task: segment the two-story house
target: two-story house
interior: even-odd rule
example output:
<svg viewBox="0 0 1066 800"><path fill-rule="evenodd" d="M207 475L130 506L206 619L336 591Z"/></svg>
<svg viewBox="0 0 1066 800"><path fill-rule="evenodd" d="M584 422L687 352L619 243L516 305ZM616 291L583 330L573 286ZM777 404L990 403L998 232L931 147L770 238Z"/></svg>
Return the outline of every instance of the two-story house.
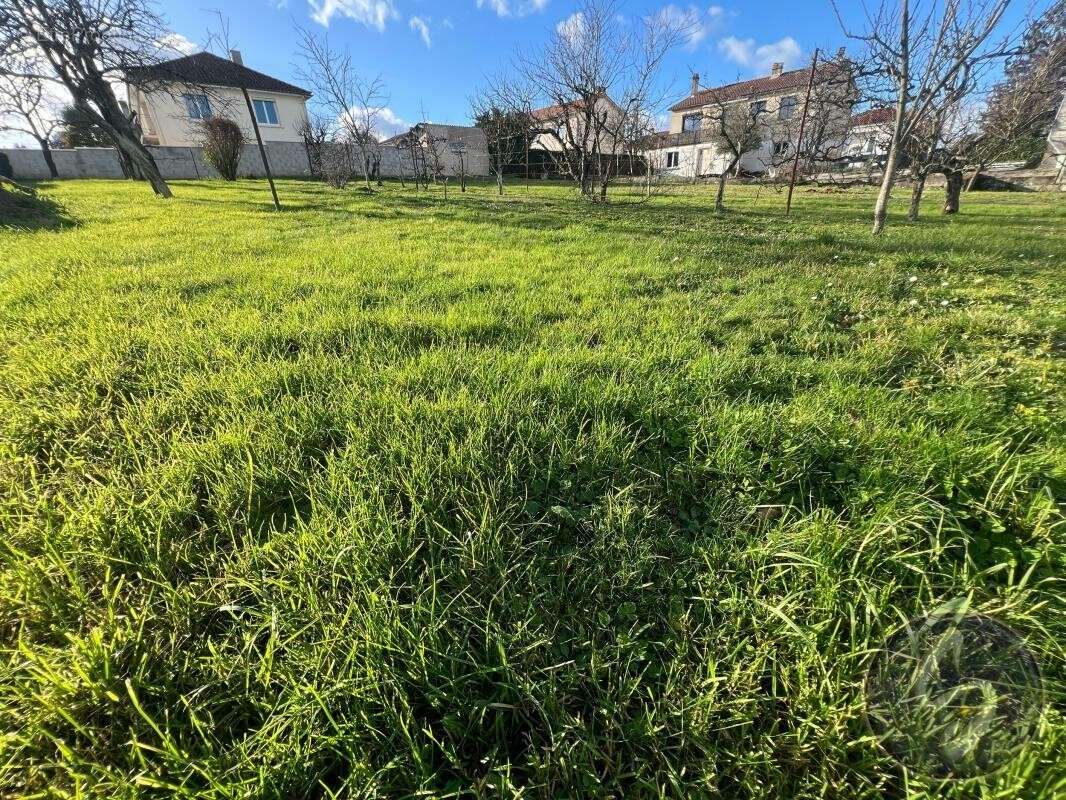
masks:
<svg viewBox="0 0 1066 800"><path fill-rule="evenodd" d="M556 152L584 147L586 140L586 127L591 126L589 136L598 139L589 149L594 148L602 155L612 155L623 152L624 148L622 141L625 113L604 91L594 97L591 111L584 98L532 110L531 115L534 126L539 131L530 144L530 149Z"/></svg>
<svg viewBox="0 0 1066 800"><path fill-rule="evenodd" d="M887 156L895 115L895 109L890 107L876 107L857 114L851 117L846 141L843 148L842 155L848 166L877 165Z"/></svg>
<svg viewBox="0 0 1066 800"><path fill-rule="evenodd" d="M782 63L774 63L768 76L705 89L699 86L699 75L693 75L690 95L670 107L670 125L668 130L654 134L645 141L645 153L654 169L664 175L682 178L719 175L731 162L731 154L716 142L710 121L722 106L741 105L759 122L761 146L743 155L738 170L752 174L771 172L794 152L806 89L811 79L811 68L785 71ZM829 113L838 118L841 147L850 114L852 88L846 79L841 79L839 88L820 88L818 106L820 115ZM825 75L843 75L835 65L844 63L841 49L836 60L818 68L817 78L824 81ZM839 98L839 102L825 102L829 96Z"/></svg>
<svg viewBox="0 0 1066 800"><path fill-rule="evenodd" d="M301 88L244 66L240 51L233 50L228 60L207 52L201 52L130 72L127 102L141 128L144 144L167 146L194 146L200 143L200 122L214 116L226 117L238 123L249 140L254 140L253 128L243 91L247 90L261 135L265 142L302 142L302 126L307 118L306 103L312 94ZM147 91L132 85L151 87Z"/></svg>

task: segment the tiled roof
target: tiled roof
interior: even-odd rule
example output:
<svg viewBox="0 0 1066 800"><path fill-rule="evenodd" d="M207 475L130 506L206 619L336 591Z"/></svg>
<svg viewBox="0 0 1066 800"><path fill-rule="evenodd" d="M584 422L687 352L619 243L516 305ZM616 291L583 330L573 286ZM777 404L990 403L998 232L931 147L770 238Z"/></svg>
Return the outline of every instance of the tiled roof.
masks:
<svg viewBox="0 0 1066 800"><path fill-rule="evenodd" d="M884 107L871 109L855 115L851 117L849 125L853 127L868 125L873 125L886 124L892 121L895 115L895 110L890 107Z"/></svg>
<svg viewBox="0 0 1066 800"><path fill-rule="evenodd" d="M533 110L531 113L532 118L538 122L544 122L553 120L563 116L565 112L572 110L582 110L585 106L585 102L581 98L572 102L564 104L557 104Z"/></svg>
<svg viewBox="0 0 1066 800"><path fill-rule="evenodd" d="M207 52L202 52L157 64L150 67L127 70L127 77L132 81L160 81L185 82L196 85L219 86L292 94L310 97L311 92L231 61Z"/></svg>
<svg viewBox="0 0 1066 800"><path fill-rule="evenodd" d="M810 68L782 72L778 77L767 76L703 90L682 100L670 108L671 111L676 112L692 109L698 109L713 101L727 102L806 86L810 73Z"/></svg>

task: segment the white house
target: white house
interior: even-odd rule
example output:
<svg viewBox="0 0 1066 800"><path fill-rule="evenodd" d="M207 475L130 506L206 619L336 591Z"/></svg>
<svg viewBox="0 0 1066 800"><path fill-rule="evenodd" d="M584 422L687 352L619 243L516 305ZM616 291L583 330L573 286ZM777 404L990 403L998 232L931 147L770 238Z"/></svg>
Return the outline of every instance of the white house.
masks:
<svg viewBox="0 0 1066 800"><path fill-rule="evenodd" d="M841 155L849 164L858 164L875 162L887 155L891 139L892 126L895 118L895 109L888 107L881 107L871 109L852 116L849 122L848 134Z"/></svg>
<svg viewBox="0 0 1066 800"><path fill-rule="evenodd" d="M240 52L233 49L229 60L207 52L193 54L129 73L128 78L137 85L151 87L147 91L128 85L128 103L140 126L144 143L165 146L194 146L200 143L199 123L214 116L226 117L238 123L250 140L254 140L254 132L243 90L247 91L264 142L302 142L301 128L307 117L306 104L311 92L244 66Z"/></svg>
<svg viewBox="0 0 1066 800"><path fill-rule="evenodd" d="M592 130L598 129L598 152L604 155L615 155L623 152L625 148L621 138L625 112L604 92L595 97L592 113L586 113L586 100L580 99L566 103L560 103L534 110L530 113L536 128L539 132L530 143L530 150L541 150L551 153L560 153L584 141L586 120L590 117L596 121Z"/></svg>
<svg viewBox="0 0 1066 800"><path fill-rule="evenodd" d="M774 63L768 76L706 89L699 88L699 75L692 75L691 94L670 108L670 128L644 140L646 152L653 167L661 174L681 178L718 175L728 166L731 156L728 151L715 145L708 120L716 114L719 105L745 104L762 122L762 143L760 147L744 155L738 166L741 171L757 174L770 171L793 151L806 88L811 78L811 68L785 71L782 63ZM838 127L842 141L850 108L850 81L840 80L838 89L835 82L827 82L818 92L822 105L834 118L828 122ZM816 77L825 81L825 76L848 73L826 72L823 64ZM845 64L842 48L831 65Z"/></svg>

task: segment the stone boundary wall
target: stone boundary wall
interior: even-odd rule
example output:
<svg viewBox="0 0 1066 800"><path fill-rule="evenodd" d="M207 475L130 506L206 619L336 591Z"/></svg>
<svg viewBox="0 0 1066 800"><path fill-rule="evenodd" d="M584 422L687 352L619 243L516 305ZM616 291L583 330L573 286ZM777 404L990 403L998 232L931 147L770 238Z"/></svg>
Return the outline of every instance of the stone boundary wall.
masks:
<svg viewBox="0 0 1066 800"><path fill-rule="evenodd" d="M51 152L61 178L124 178L115 149L100 147L55 149ZM204 161L201 147L171 147L149 146L164 179L190 179L219 178L217 172ZM265 145L272 173L278 177L310 177L311 171L307 151L301 142L272 142ZM2 148L0 153L7 156L16 180L49 180L50 175L41 150L25 148ZM411 175L410 156L391 146L382 146L381 151L381 176L392 178ZM264 177L265 173L257 144L251 143L244 147L238 173L240 177ZM466 172L473 177L489 175L489 162L487 152L471 152L466 155ZM450 173L457 174L457 165L445 158L445 168Z"/></svg>

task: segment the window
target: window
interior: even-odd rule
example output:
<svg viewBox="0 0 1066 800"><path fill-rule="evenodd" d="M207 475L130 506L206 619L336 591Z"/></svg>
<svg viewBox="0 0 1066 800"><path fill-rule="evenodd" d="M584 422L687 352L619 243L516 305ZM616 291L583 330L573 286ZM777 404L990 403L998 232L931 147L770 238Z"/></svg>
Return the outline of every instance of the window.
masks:
<svg viewBox="0 0 1066 800"><path fill-rule="evenodd" d="M790 149L790 144L787 140L783 142L777 142L773 144L773 156L782 156L787 155Z"/></svg>
<svg viewBox="0 0 1066 800"><path fill-rule="evenodd" d="M767 103L764 99L750 103L750 112L753 117L766 112Z"/></svg>
<svg viewBox="0 0 1066 800"><path fill-rule="evenodd" d="M798 100L795 95L783 97L780 102L778 112L780 120L786 120L791 119L795 111Z"/></svg>
<svg viewBox="0 0 1066 800"><path fill-rule="evenodd" d="M668 168L675 168L679 166L679 151L672 151L667 153L666 166Z"/></svg>
<svg viewBox="0 0 1066 800"><path fill-rule="evenodd" d="M279 119L275 101L270 100L254 99L253 104L256 119L259 124L270 125L279 125Z"/></svg>
<svg viewBox="0 0 1066 800"><path fill-rule="evenodd" d="M696 131L700 130L702 126L702 114L688 114L683 116L682 132Z"/></svg>
<svg viewBox="0 0 1066 800"><path fill-rule="evenodd" d="M210 103L206 95L202 94L184 94L183 98L186 108L188 116L194 120L205 120L211 118L212 114Z"/></svg>

